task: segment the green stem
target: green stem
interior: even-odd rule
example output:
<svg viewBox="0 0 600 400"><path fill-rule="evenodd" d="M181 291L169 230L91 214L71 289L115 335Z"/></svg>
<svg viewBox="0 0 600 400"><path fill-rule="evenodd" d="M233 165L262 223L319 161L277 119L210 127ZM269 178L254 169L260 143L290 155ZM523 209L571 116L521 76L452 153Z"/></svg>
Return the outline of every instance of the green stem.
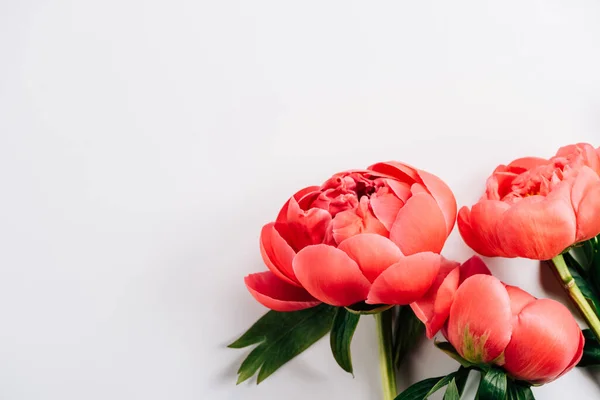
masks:
<svg viewBox="0 0 600 400"><path fill-rule="evenodd" d="M583 295L579 288L575 283L574 279L569 270L562 255L558 255L551 260L551 264L556 274L559 278L564 287L586 321L589 327L595 335L600 341L600 321L590 305Z"/></svg>
<svg viewBox="0 0 600 400"><path fill-rule="evenodd" d="M397 390L392 351L392 310L388 310L375 315L376 320L379 345L379 355L381 375L382 379L383 395L383 400L393 400L397 395Z"/></svg>

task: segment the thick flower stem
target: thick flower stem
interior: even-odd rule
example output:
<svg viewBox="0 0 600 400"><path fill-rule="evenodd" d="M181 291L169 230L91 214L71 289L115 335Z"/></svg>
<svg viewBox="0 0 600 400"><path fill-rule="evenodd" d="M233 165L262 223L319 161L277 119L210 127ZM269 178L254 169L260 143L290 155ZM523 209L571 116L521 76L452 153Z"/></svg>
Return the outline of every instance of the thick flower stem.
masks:
<svg viewBox="0 0 600 400"><path fill-rule="evenodd" d="M600 340L600 320L588 302L583 295L579 288L575 283L574 279L567 266L563 256L559 255L552 259L550 263L553 267L556 274L559 278L564 287L586 321L589 327L593 332L598 340Z"/></svg>
<svg viewBox="0 0 600 400"><path fill-rule="evenodd" d="M388 310L375 315L376 320L379 345L379 356L383 390L383 400L393 400L397 395L397 388L393 361L392 348L392 310Z"/></svg>

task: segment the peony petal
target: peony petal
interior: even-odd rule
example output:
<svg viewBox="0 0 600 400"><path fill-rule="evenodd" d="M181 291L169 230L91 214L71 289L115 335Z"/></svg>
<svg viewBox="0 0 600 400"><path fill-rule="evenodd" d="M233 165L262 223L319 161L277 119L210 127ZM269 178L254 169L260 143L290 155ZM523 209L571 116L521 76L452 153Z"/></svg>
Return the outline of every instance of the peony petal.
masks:
<svg viewBox="0 0 600 400"><path fill-rule="evenodd" d="M462 357L474 363L488 363L500 356L511 339L511 318L510 299L502 283L496 277L485 275L474 275L466 280L455 293L448 321L448 338Z"/></svg>
<svg viewBox="0 0 600 400"><path fill-rule="evenodd" d="M349 238L343 241L338 247L357 263L363 274L371 283L385 270L390 266L400 260L403 256L399 248L390 240L380 235L367 233L368 234L360 234Z"/></svg>
<svg viewBox="0 0 600 400"><path fill-rule="evenodd" d="M438 204L445 218L447 231L447 235L449 235L453 228L456 220L457 212L457 206L455 198L451 190L441 179L434 175L422 170L418 170L418 173L423 183L431 194Z"/></svg>
<svg viewBox="0 0 600 400"><path fill-rule="evenodd" d="M413 183L415 184L411 185L411 192L413 195L417 193L425 193L430 194L426 187L420 183Z"/></svg>
<svg viewBox="0 0 600 400"><path fill-rule="evenodd" d="M475 204L471 209L470 219L471 227L478 237L478 241L485 250L485 253L481 253L482 255L495 256L504 256L504 252L499 242L498 231L498 224L502 219L504 213L510 209L510 205L500 201L488 200L484 200Z"/></svg>
<svg viewBox="0 0 600 400"><path fill-rule="evenodd" d="M369 304L397 304L402 305L409 304L418 300L425 295L433 283L441 266L442 256L429 252L404 257L380 274L378 278L374 281L366 301Z"/></svg>
<svg viewBox="0 0 600 400"><path fill-rule="evenodd" d="M393 225L399 211L405 203L393 194L391 193L380 195L376 193L370 198L370 204L374 214L384 226L389 231Z"/></svg>
<svg viewBox="0 0 600 400"><path fill-rule="evenodd" d="M581 331L568 309L558 302L548 299L541 299L530 303L522 309L521 313L513 320L513 333L512 338L505 351L505 361L504 368L516 378L537 383L545 383L553 380L561 374L570 366L580 350L580 339Z"/></svg>
<svg viewBox="0 0 600 400"><path fill-rule="evenodd" d="M524 158L517 159L513 161L507 166L507 170L511 172L520 173L524 172L531 169L548 164L549 160L541 158L535 157L526 157Z"/></svg>
<svg viewBox="0 0 600 400"><path fill-rule="evenodd" d="M260 240L260 248L262 257L269 270L282 280L292 285L299 286L295 277L292 266L292 261L296 253L280 235L274 227L275 223L269 223L262 228Z"/></svg>
<svg viewBox="0 0 600 400"><path fill-rule="evenodd" d="M406 164L395 161L389 161L387 162L381 162L373 165L367 168L370 170L388 175L397 179L402 182L410 183L411 184L420 180L416 169Z"/></svg>
<svg viewBox="0 0 600 400"><path fill-rule="evenodd" d="M311 193L319 190L320 186L310 186L300 190L291 197L297 201L300 201L303 197ZM276 222L284 222L287 218L288 207L290 200L288 200L283 206L280 211L277 217Z"/></svg>
<svg viewBox="0 0 600 400"><path fill-rule="evenodd" d="M564 371L559 375L554 379L556 379L560 378L563 375L568 372L576 366L581 360L582 359L585 342L585 339L583 335L583 332L580 332L579 343L577 350L573 358L570 363Z"/></svg>
<svg viewBox="0 0 600 400"><path fill-rule="evenodd" d="M409 184L392 179L385 179L386 184L387 184L397 197L405 203L412 194L411 191L411 187Z"/></svg>
<svg viewBox="0 0 600 400"><path fill-rule="evenodd" d="M388 232L384 225L375 216L369 209L369 199L363 195L357 209L344 211L337 214L332 221L332 234L335 241L338 244L350 237L362 233L375 233L387 237Z"/></svg>
<svg viewBox="0 0 600 400"><path fill-rule="evenodd" d="M486 184L486 192L484 197L488 200L500 200L510 192L512 183L518 175L514 173L500 171L502 172L495 172L487 179Z"/></svg>
<svg viewBox="0 0 600 400"><path fill-rule="evenodd" d="M275 227L280 234L286 241L296 252L309 245L322 243L324 239L331 221L331 215L327 211L317 208L312 208L307 211L302 210L295 199L291 198L288 205L286 222L276 222Z"/></svg>
<svg viewBox="0 0 600 400"><path fill-rule="evenodd" d="M460 268L460 284L470 277L476 275L492 275L490 271L484 262L477 256L473 256L463 263Z"/></svg>
<svg viewBox="0 0 600 400"><path fill-rule="evenodd" d="M480 254L486 256L493 256L493 252L489 248L485 247L481 241L478 233L471 224L471 212L469 208L464 205L459 211L458 216L457 223L461 236L466 244L475 251Z"/></svg>
<svg viewBox="0 0 600 400"><path fill-rule="evenodd" d="M587 143L579 143L571 145L565 146L559 149L555 157L562 157L571 158L575 156L581 158L586 166L590 167L596 174L600 174L600 160L598 156L594 147Z"/></svg>
<svg viewBox="0 0 600 400"><path fill-rule="evenodd" d="M319 305L321 302L312 297L308 292L301 288L290 285L280 279L274 274L270 272L259 273L251 274L245 277L245 283L249 291L256 300L263 305L275 311L295 311L313 307Z"/></svg>
<svg viewBox="0 0 600 400"><path fill-rule="evenodd" d="M437 202L429 194L423 193L417 193L411 197L399 212L395 222L390 232L390 239L397 244L405 255L409 255L421 252L430 251L439 253L442 249L447 237L446 222Z"/></svg>
<svg viewBox="0 0 600 400"><path fill-rule="evenodd" d="M307 246L297 254L293 261L293 267L297 278L304 288L317 299L334 306L347 306L364 300L367 296L370 286L370 282L362 273L357 263L341 250L324 244Z"/></svg>
<svg viewBox="0 0 600 400"><path fill-rule="evenodd" d="M517 316L521 312L524 307L533 302L537 300L534 296L517 287L504 284L509 296L511 305L511 311L513 316Z"/></svg>
<svg viewBox="0 0 600 400"><path fill-rule="evenodd" d="M576 178L572 189L571 198L577 217L577 224L576 241L578 242L590 239L600 233L600 218L597 217L600 215L600 177L588 167L582 167Z"/></svg>
<svg viewBox="0 0 600 400"><path fill-rule="evenodd" d="M411 303L411 307L416 316L425 324L427 337L431 339L442 327L445 323L448 317L454 294L459 286L459 264L442 258L442 261L439 272L430 289L421 299Z"/></svg>
<svg viewBox="0 0 600 400"><path fill-rule="evenodd" d="M588 191L595 186L600 182L600 177L593 170L586 166L584 166L578 169L571 191L571 199L573 208L577 214L579 207L582 200L585 196Z"/></svg>
<svg viewBox="0 0 600 400"><path fill-rule="evenodd" d="M575 242L576 224L575 217L571 203L568 182L563 181L546 197L535 195L522 199L505 212L497 228L501 245L506 257L521 257L540 260L550 259L560 253Z"/></svg>

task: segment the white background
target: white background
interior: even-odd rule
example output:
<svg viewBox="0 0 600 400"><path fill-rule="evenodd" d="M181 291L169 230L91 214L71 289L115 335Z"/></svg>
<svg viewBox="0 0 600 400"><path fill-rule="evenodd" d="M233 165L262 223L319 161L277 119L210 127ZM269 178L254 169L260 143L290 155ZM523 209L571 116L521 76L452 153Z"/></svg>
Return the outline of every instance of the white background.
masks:
<svg viewBox="0 0 600 400"><path fill-rule="evenodd" d="M595 0L498 1L472 0L394 2L310 1L0 0L0 398L4 400L157 399L196 400L271 399L304 400L380 399L380 389L373 318L362 319L353 344L355 380L336 366L324 339L257 387L253 382L235 386L235 370L248 351L224 348L266 311L245 292L242 277L263 269L257 240L262 225L274 218L281 204L298 188L321 182L337 170L363 167L380 160L401 159L440 176L454 189L459 205L472 204L482 192L485 178L497 164L525 155L551 156L560 145L583 140L600 146L600 3ZM553 278L532 261L492 260L496 275L537 295L563 298ZM535 390L538 399L598 399L600 375L577 369L557 382ZM454 370L455 364L425 341L402 375L402 384ZM471 255L455 230L443 253L460 261Z"/></svg>

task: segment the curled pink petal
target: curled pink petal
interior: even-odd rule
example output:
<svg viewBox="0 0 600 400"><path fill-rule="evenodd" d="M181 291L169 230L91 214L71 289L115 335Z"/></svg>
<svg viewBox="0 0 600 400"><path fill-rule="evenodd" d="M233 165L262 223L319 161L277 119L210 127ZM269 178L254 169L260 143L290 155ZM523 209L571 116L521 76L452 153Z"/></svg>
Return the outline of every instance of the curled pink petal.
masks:
<svg viewBox="0 0 600 400"><path fill-rule="evenodd" d="M459 285L459 264L455 262L443 259L437 276L428 292L420 299L411 303L411 307L416 316L425 324L427 337L431 339L440 330L447 320L454 295Z"/></svg>
<svg viewBox="0 0 600 400"><path fill-rule="evenodd" d="M279 234L274 227L274 223L269 223L262 228L260 240L260 248L262 257L269 270L282 280L292 285L299 286L295 278L292 266L292 261L296 253Z"/></svg>
<svg viewBox="0 0 600 400"><path fill-rule="evenodd" d="M264 272L247 275L245 279L245 283L249 291L256 300L264 306L276 311L295 311L313 307L321 303L303 289L289 284L281 280L274 274L270 272Z"/></svg>
<svg viewBox="0 0 600 400"><path fill-rule="evenodd" d="M392 265L380 274L379 276L373 283L366 302L369 304L393 304L406 305L418 300L427 293L434 281L440 268L442 258L440 255L429 252L424 252L401 258L398 262Z"/></svg>
<svg viewBox="0 0 600 400"><path fill-rule="evenodd" d="M371 285L369 281L362 273L357 263L341 250L327 245L322 244L305 247L297 254L293 261L293 266L297 279L310 294L321 301L334 306L348 306L366 299Z"/></svg>
<svg viewBox="0 0 600 400"><path fill-rule="evenodd" d="M418 174L427 189L438 204L446 222L446 231L448 236L453 228L456 220L457 212L457 206L455 198L449 187L440 179L434 175L422 170L418 170Z"/></svg>
<svg viewBox="0 0 600 400"><path fill-rule="evenodd" d="M371 207L375 216L384 226L389 231L393 225L399 211L405 203L394 194L390 193L379 195L376 193L371 197L370 202Z"/></svg>
<svg viewBox="0 0 600 400"><path fill-rule="evenodd" d="M403 256L399 248L390 240L380 235L379 234L360 234L349 238L343 241L338 247L357 263L362 272L367 279L372 282L384 271L393 264L399 261Z"/></svg>
<svg viewBox="0 0 600 400"><path fill-rule="evenodd" d="M389 161L387 162L382 162L372 165L368 169L391 176L402 182L406 182L411 184L420 180L416 169L406 164L395 161Z"/></svg>
<svg viewBox="0 0 600 400"><path fill-rule="evenodd" d="M307 211L302 210L295 199L291 198L288 204L287 215L285 222L275 222L275 228L285 240L296 252L309 245L322 243L324 239L332 218L330 213L320 208L312 208Z"/></svg>
<svg viewBox="0 0 600 400"><path fill-rule="evenodd" d="M576 225L575 215L571 203L569 188L567 182L561 182L560 187L554 190L549 197L533 196L525 198L505 212L500 223L503 227L499 231L500 244L508 257L518 256L527 258L543 260L550 259L559 254L575 241Z"/></svg>
<svg viewBox="0 0 600 400"><path fill-rule="evenodd" d="M294 199L298 202L305 196L310 193L317 191L319 188L319 186L310 186L302 189L295 193L292 197ZM288 200L281 209L277 217L276 222L284 222L287 218L287 214L290 200Z"/></svg>
<svg viewBox="0 0 600 400"><path fill-rule="evenodd" d="M390 233L390 238L402 250L403 254L408 255L428 251L440 253L447 238L446 223L443 215L436 201L428 193L417 193L411 197L399 212Z"/></svg>
<svg viewBox="0 0 600 400"><path fill-rule="evenodd" d="M553 380L565 372L568 367L573 365L574 358L578 358L581 347L579 341L573 338L580 338L581 330L566 307L556 301L548 299L541 299L529 303L525 306L514 320L512 338L505 351L505 360L504 367L507 371L518 379L539 383L545 383Z"/></svg>
<svg viewBox="0 0 600 400"><path fill-rule="evenodd" d="M502 283L496 277L485 275L474 275L464 281L455 293L448 321L448 338L462 357L474 363L488 363L500 356L508 344L512 335L511 321L512 317L509 297Z"/></svg>

